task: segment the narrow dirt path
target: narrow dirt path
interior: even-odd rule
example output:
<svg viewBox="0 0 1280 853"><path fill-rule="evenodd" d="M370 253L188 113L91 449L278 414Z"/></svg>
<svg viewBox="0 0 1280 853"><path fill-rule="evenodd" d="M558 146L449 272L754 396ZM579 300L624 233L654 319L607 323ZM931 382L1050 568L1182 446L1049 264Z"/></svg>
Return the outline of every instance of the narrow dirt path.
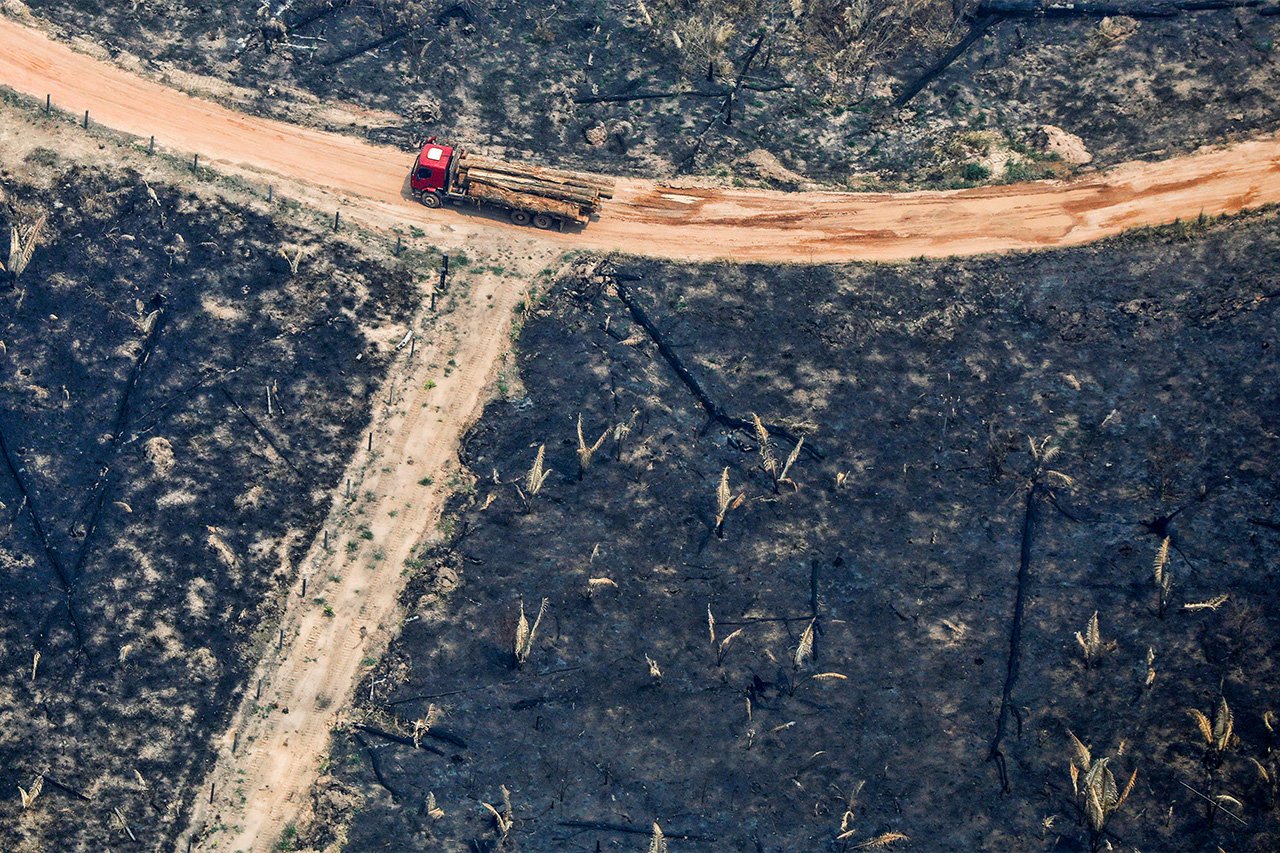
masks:
<svg viewBox="0 0 1280 853"><path fill-rule="evenodd" d="M1068 182L1037 182L958 191L891 194L791 193L714 188L677 188L634 179L620 180L616 197L585 231L537 234L536 238L561 249L585 248L683 260L733 259L772 262L818 262L901 259L1078 245L1135 227L1242 210L1280 201L1280 138L1271 136L1155 163L1131 163ZM246 115L165 87L79 53L14 20L0 18L0 84L42 100L50 93L56 106L80 116L87 108L94 122L147 139L152 134L166 151L200 154L202 163L281 187L311 204L342 209L375 225L414 225L442 240L509 233L513 227L492 218L450 210L426 211L406 194L409 159L403 152L345 136Z"/></svg>
<svg viewBox="0 0 1280 853"><path fill-rule="evenodd" d="M284 643L271 645L245 691L239 710L218 745L218 762L198 793L186 833L179 839L177 850L224 851L273 851L282 830L305 810L307 794L328 752L329 736L362 673L365 657L378 657L399 625L398 602L405 560L433 526L447 492L442 474L455 461L459 436L480 415L485 391L509 342L510 324L526 290L514 279L486 274L473 276L468 294L458 293L451 312L438 319L439 337L418 344L411 360L405 347L390 374L391 406L385 406L388 390L381 391L371 453L363 444L345 475L358 498L350 505L340 490L325 526L333 532L326 552L322 539L313 543L301 567L282 624ZM550 254L528 250L521 253L525 281L552 260ZM442 367L451 361L458 365L446 374Z"/></svg>

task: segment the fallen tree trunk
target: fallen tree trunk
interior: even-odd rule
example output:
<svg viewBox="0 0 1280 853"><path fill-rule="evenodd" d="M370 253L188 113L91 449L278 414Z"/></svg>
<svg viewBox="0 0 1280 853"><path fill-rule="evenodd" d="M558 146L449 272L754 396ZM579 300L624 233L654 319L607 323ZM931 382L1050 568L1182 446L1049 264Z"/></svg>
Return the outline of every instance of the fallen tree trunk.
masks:
<svg viewBox="0 0 1280 853"><path fill-rule="evenodd" d="M620 92L603 95L580 96L573 99L575 104L620 103L641 100L687 97L723 98L732 93L731 89L724 88L715 90L681 89L653 91ZM766 85L754 84L744 82L740 89L756 92L774 92L794 89L794 84L782 83Z"/></svg>
<svg viewBox="0 0 1280 853"><path fill-rule="evenodd" d="M401 29L390 33L370 42L364 44L333 57L322 60L319 64L326 67L338 65L356 58L366 53L388 45L400 40L408 35L408 30Z"/></svg>
<svg viewBox="0 0 1280 853"><path fill-rule="evenodd" d="M1158 0L1154 2L1121 3L1105 2L1055 2L1043 3L1032 0L987 0L977 7L976 14L981 15L996 15L1004 17L1090 17L1123 16L1138 18L1156 18L1173 17L1184 12L1261 7L1263 0Z"/></svg>
<svg viewBox="0 0 1280 853"><path fill-rule="evenodd" d="M1022 652L1021 644L1031 552L1040 486L1037 482L1033 482L1028 489L1025 501L1021 538L1019 566L1016 578L1013 611L1009 635L1009 652L1005 679L1003 685L995 733L990 745L988 760L996 762L1002 790L1006 794L1011 791L1005 754L1002 749L1002 743L1006 734L1008 717L1013 706L1012 694L1018 678Z"/></svg>
<svg viewBox="0 0 1280 853"><path fill-rule="evenodd" d="M989 28L1001 20L1002 14L989 13L981 16L974 21L965 37L937 62L901 93L894 101L894 106L902 107L912 99L957 60L979 39L984 35Z"/></svg>
<svg viewBox="0 0 1280 853"><path fill-rule="evenodd" d="M708 427L713 422L754 435L755 431L754 422L732 415L716 402L710 396L663 337L660 331L640 305L629 293L626 281L638 281L641 277L617 272L608 266L602 266L600 270L614 282L618 297L631 315L634 322L641 326L680 380L700 404L708 418ZM783 439L794 445L799 445L800 438L783 426L764 422L764 427L769 434ZM802 446L804 454L821 461L823 455L809 442Z"/></svg>
<svg viewBox="0 0 1280 853"><path fill-rule="evenodd" d="M351 0L326 0L308 12L299 14L297 18L291 21L287 19L285 22L291 32L298 30L351 5Z"/></svg>

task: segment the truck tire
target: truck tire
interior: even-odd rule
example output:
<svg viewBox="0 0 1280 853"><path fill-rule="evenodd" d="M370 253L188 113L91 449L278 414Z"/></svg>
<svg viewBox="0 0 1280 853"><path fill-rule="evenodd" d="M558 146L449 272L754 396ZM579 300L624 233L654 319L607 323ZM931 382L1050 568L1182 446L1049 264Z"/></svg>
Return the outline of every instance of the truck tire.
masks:
<svg viewBox="0 0 1280 853"><path fill-rule="evenodd" d="M525 226L529 224L531 220L531 214L527 211L515 209L510 212L510 219L515 225Z"/></svg>
<svg viewBox="0 0 1280 853"><path fill-rule="evenodd" d="M425 207L434 209L442 206L442 201L439 195L434 192L423 192L420 197L420 201Z"/></svg>
<svg viewBox="0 0 1280 853"><path fill-rule="evenodd" d="M546 214L539 213L533 216L532 221L534 226L540 229L545 230L550 229L554 223L552 217Z"/></svg>

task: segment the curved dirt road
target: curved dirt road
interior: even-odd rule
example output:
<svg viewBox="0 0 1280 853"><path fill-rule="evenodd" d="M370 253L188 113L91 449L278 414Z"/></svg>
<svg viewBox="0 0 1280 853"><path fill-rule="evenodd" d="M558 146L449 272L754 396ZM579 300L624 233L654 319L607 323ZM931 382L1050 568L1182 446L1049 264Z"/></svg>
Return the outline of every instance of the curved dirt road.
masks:
<svg viewBox="0 0 1280 853"><path fill-rule="evenodd" d="M578 233L545 233L540 238L567 249L582 248L684 260L732 259L777 262L817 262L900 259L1077 245L1134 227L1241 210L1280 201L1280 140L1273 136L1156 163L1131 163L1075 181L1022 184L958 191L891 194L791 193L713 188L677 189L625 178L599 220ZM350 137L242 114L163 86L84 55L10 19L0 18L0 84L40 99L50 93L55 104L78 115L88 108L97 123L145 138L151 135L167 150L200 154L203 163L265 181L290 183L292 192L313 203L342 204L344 210L375 225L410 224L452 241L481 233L508 232L515 226L450 210L427 211L404 195L409 161L403 152Z"/></svg>

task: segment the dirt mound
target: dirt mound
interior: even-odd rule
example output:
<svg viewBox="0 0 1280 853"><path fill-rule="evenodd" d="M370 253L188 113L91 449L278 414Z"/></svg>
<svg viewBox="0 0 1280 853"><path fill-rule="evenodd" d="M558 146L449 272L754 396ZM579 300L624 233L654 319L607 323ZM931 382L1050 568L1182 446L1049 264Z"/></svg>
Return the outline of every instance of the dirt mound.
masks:
<svg viewBox="0 0 1280 853"><path fill-rule="evenodd" d="M741 158L741 163L762 178L786 188L798 189L809 188L815 186L814 182L797 172L788 168L771 152L764 149L755 149Z"/></svg>
<svg viewBox="0 0 1280 853"><path fill-rule="evenodd" d="M1053 125L1040 125L1036 135L1036 142L1038 147L1047 154L1055 155L1064 162L1074 165L1083 165L1093 161L1093 156L1087 149L1082 139L1078 136Z"/></svg>

